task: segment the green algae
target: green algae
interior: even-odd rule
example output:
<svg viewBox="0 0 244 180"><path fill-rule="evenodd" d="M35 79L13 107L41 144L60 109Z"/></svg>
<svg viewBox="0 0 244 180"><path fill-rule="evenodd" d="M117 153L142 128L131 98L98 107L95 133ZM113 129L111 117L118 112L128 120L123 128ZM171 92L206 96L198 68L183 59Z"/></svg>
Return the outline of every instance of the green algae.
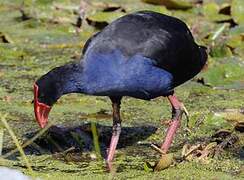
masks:
<svg viewBox="0 0 244 180"><path fill-rule="evenodd" d="M76 21L76 14L72 11L77 9L79 1L63 0L58 2L58 6L71 6L71 10L56 9L57 1L25 1L25 11L31 18L25 21L21 20L21 14L17 7L22 4L18 1L0 1L0 31L10 39L11 43L0 43L0 112L9 114L8 121L14 129L16 134L22 142L26 133L35 131L39 129L34 119L32 99L33 99L32 89L34 81L52 68L69 62L79 60L82 46L89 36L97 31L95 28L86 24L82 29L81 33L77 34L74 25ZM210 39L221 26L214 21L227 21L231 16L219 14L219 2L202 6L195 6L191 9L184 11L167 10L164 6L151 5L138 1L119 0L117 1L91 1L95 3L113 3L129 12L145 9L157 11L176 16L187 22L197 40L203 44L208 45L211 49L208 70L201 73L192 81L186 83L176 89L176 93L184 103L190 113L190 125L191 133L186 133L184 120L172 147L171 152L179 155L185 142L193 144L208 139L219 129L233 129L233 125L225 117L217 116L215 112L220 112L226 109L243 109L244 90L243 57L243 34L242 30L243 24L233 27L228 26L215 40ZM80 161L68 161L63 158L58 158L50 153L39 155L28 155L34 173L30 174L22 165L21 159L16 154L17 160L0 160L0 165L19 169L34 177L41 177L45 179L95 179L106 179L110 178L119 179L207 179L244 179L244 164L240 153L244 143L243 133L237 133L240 140L234 147L226 149L219 157L211 159L208 164L192 161L178 163L174 166L157 173L146 172L143 167L145 162L156 162L160 156L145 144L156 143L160 144L165 133L167 126L160 123L171 118L171 110L169 104L165 98L159 98L149 101L144 101L125 97L122 101L121 112L122 110L123 127L145 126L153 125L159 129L144 140L138 135L139 142L129 146L118 149L114 163L118 170L113 174L108 174L99 160L91 158L92 152L79 152ZM94 97L82 95L72 94L62 97L54 107L50 115L50 120L54 124L66 126L79 126L85 121L94 121L102 125L112 125L111 115L112 111L109 99L105 97ZM101 21L101 16L104 21L109 22L113 19L120 16L122 12L103 13L101 9L93 5L94 21ZM15 147L8 134L4 135L3 154ZM197 83L197 78L203 78L205 84ZM213 9L211 14L205 13ZM237 17L237 23L241 22Z"/></svg>

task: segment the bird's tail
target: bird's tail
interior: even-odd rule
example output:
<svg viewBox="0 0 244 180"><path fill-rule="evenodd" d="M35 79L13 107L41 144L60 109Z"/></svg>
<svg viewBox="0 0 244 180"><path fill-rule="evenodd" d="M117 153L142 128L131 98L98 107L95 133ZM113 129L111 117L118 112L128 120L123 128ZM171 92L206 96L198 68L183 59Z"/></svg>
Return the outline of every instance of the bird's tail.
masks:
<svg viewBox="0 0 244 180"><path fill-rule="evenodd" d="M203 46L199 46L200 54L200 59L202 67L202 71L203 70L207 68L207 66L208 52L207 54L208 50L207 47Z"/></svg>

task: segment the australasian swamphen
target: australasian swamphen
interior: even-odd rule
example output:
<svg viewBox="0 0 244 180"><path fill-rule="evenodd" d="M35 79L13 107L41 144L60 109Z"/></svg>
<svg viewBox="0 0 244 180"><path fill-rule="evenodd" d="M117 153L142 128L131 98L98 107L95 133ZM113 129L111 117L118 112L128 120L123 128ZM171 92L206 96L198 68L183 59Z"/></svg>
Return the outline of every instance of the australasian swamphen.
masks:
<svg viewBox="0 0 244 180"><path fill-rule="evenodd" d="M35 82L34 87L34 109L36 118L39 124L42 128L46 126L48 119L48 115L52 106L62 95L70 93L80 93L99 96L108 96L112 102L113 114L113 125L111 141L106 162L110 169L119 138L121 130L120 105L123 96L128 96L140 99L149 100L161 96L167 97L172 106L172 120L168 129L164 142L161 147L162 151L166 153L170 146L177 129L179 126L181 117L184 112L184 107L174 94L174 88L192 78L201 71L207 60L207 54L205 48L196 44L190 31L184 22L176 18L150 11L142 11L126 15L116 20L94 35L87 41L83 49L83 59L78 63L67 64L53 69Z"/></svg>

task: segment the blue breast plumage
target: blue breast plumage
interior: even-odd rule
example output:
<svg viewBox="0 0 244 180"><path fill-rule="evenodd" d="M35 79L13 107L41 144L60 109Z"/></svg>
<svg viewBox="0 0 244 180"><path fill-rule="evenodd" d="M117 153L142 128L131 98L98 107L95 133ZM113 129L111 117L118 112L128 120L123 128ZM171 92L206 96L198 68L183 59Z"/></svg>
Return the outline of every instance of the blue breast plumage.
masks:
<svg viewBox="0 0 244 180"><path fill-rule="evenodd" d="M85 92L88 94L93 95L108 96L112 94L115 96L129 96L138 98L143 99L151 99L156 97L165 95L169 94L172 90L172 86L173 76L168 72L162 69L155 66L155 61L149 58L144 57L141 55L137 54L129 58L124 57L122 53L118 49L106 54L96 53L92 52L87 55L84 60L83 69L84 74L83 75L84 81L88 83Z"/></svg>

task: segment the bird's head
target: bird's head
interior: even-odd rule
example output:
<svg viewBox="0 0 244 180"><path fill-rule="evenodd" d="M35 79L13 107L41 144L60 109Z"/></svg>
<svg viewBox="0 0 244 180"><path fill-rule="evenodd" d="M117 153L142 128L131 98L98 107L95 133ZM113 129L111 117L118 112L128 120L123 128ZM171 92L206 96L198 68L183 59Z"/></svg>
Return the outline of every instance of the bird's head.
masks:
<svg viewBox="0 0 244 180"><path fill-rule="evenodd" d="M53 104L56 102L59 96L58 83L53 79L52 75L48 74L41 77L41 78L34 83L34 110L36 119L41 128L43 128L47 125L48 121L48 116Z"/></svg>
<svg viewBox="0 0 244 180"><path fill-rule="evenodd" d="M39 124L41 128L43 128L47 125L49 113L54 103L58 102L57 101L62 95L70 93L82 92L83 88L82 77L83 68L82 68L81 64L73 63L69 64L67 64L63 66L57 67L53 69L46 74L41 77L35 82L34 87L34 110L36 119Z"/></svg>

